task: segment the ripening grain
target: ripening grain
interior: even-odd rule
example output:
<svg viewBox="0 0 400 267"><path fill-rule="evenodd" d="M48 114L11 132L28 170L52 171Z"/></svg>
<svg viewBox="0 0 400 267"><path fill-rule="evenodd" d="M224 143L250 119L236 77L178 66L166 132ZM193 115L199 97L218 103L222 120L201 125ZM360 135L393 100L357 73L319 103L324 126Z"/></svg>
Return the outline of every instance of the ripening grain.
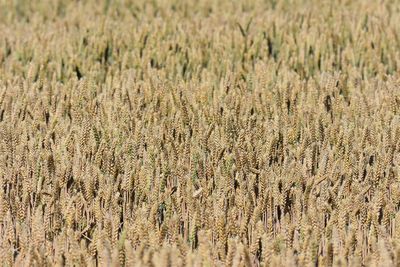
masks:
<svg viewBox="0 0 400 267"><path fill-rule="evenodd" d="M400 9L397 1L359 0L216 1L212 0L65 1L61 0L17 1L0 0L0 266L396 266L400 264L400 65Z"/></svg>

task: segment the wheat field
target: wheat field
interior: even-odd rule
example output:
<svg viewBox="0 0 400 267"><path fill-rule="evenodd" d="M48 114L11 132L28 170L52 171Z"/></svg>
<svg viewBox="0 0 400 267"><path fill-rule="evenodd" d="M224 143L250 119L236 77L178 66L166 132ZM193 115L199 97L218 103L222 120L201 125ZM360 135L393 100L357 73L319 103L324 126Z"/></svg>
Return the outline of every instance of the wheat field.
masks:
<svg viewBox="0 0 400 267"><path fill-rule="evenodd" d="M396 0L282 0L217 0L118 0L114 1L0 0L0 266L400 266L400 3Z"/></svg>

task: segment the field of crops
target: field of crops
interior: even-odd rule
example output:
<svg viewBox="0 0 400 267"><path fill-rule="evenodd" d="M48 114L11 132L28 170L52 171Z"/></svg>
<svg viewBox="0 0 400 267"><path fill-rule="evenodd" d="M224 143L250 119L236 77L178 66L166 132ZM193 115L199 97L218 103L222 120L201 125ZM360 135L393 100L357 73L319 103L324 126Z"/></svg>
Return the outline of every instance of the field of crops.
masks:
<svg viewBox="0 0 400 267"><path fill-rule="evenodd" d="M118 0L114 1L42 0L0 0L0 266L342 266L400 266L400 3L396 0L251 0Z"/></svg>

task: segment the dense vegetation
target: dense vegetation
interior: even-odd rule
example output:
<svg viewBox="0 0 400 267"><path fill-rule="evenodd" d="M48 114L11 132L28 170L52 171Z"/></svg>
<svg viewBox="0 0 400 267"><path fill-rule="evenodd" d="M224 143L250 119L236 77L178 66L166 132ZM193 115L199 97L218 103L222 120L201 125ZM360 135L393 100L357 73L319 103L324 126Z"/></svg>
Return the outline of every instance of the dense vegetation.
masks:
<svg viewBox="0 0 400 267"><path fill-rule="evenodd" d="M400 264L400 28L400 6L397 1L360 0L322 1L313 0L255 1L201 0L119 1L14 1L0 0L0 260L4 266L288 266L388 266Z"/></svg>

